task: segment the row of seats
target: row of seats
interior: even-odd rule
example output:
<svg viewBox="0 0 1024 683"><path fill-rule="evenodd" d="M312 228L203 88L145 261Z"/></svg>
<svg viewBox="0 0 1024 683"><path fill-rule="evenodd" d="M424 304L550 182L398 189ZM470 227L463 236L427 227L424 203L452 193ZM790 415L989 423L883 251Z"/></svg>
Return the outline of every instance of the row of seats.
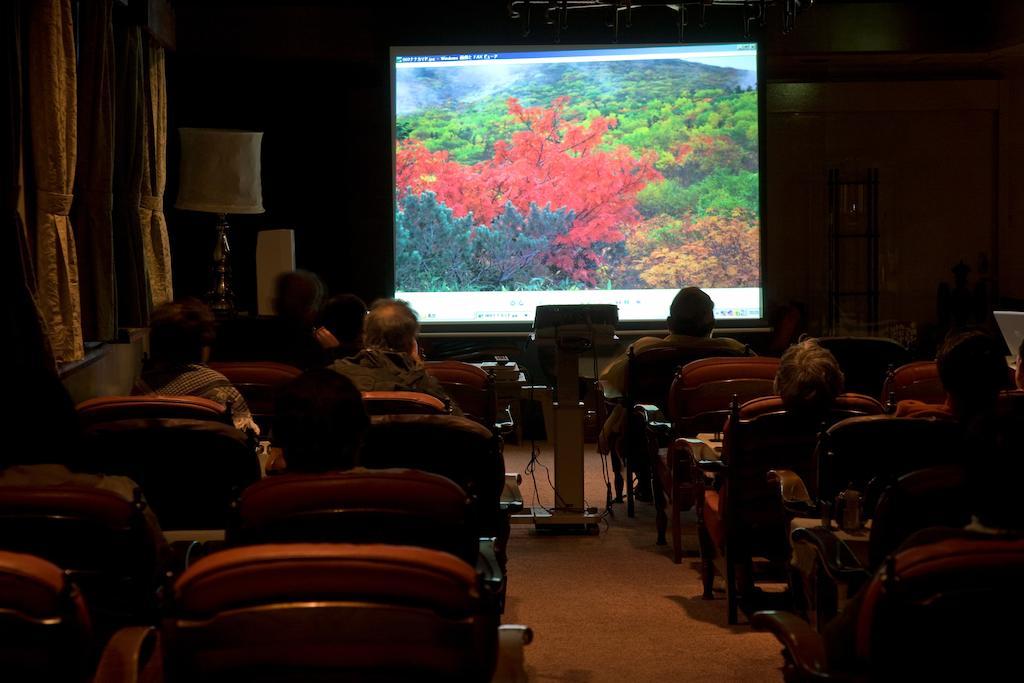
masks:
<svg viewBox="0 0 1024 683"><path fill-rule="evenodd" d="M498 627L505 592L505 551L510 504L500 501L505 482L499 423L485 410L479 420L449 415L449 407L425 395L406 392L372 392L364 398L373 415L357 469L316 475L284 474L262 479L254 442L233 428L229 408L195 397L106 397L85 402L77 408L86 438L71 464L74 470L129 477L140 485L133 500L96 487L5 487L0 490L0 548L27 553L22 574L43 571L42 557L64 572L63 592L74 595L75 610L46 620L57 627L47 633L73 637L81 657L53 659L64 648L31 650L22 646L34 638L15 609L7 673L16 680L31 671L48 680L87 680L102 644L114 633L102 656L95 680L188 680L246 677L258 680L405 680L413 676L462 680L518 680L522 675L522 647L531 637L525 628ZM271 419L277 387L299 374L286 366L259 363L233 369L256 415ZM176 580L164 570L182 564L179 552L170 557L147 523L154 511L164 529L225 529L224 543L176 545L188 567ZM499 634L511 656L497 662ZM0 569L0 613L4 613L3 576Z"/></svg>
<svg viewBox="0 0 1024 683"><path fill-rule="evenodd" d="M347 680L401 681L410 679L486 681L522 679L522 648L531 638L528 628L502 626L482 595L473 568L447 553L416 547L316 543L273 545L224 550L197 561L169 587L159 626L136 626L119 630L102 649L91 624L86 602L74 583L58 566L31 555L0 551L0 664L5 680L116 683L143 681L286 681Z"/></svg>
<svg viewBox="0 0 1024 683"><path fill-rule="evenodd" d="M741 594L752 594L752 558L765 557L782 567L790 557L788 530L791 519L828 518L839 492L851 487L867 494L869 519L880 493L904 475L921 469L962 462L966 452L960 427L948 420L893 418L897 401L909 399L941 404L945 399L935 362L917 362L889 369L878 394L887 398L886 402L854 392L839 397L829 415L804 424L799 416L788 414L772 389L779 359L760 357L716 357L692 359L693 350L659 349L631 354L627 398L632 414L626 425L626 463L651 468L659 545L664 543L669 520L672 528L673 558L678 564L682 557L681 512L696 505L706 598L710 597L714 575L725 577L729 623L736 623ZM962 519L962 507L934 509L916 519L901 508L904 518L882 521L883 532L873 535L872 555L877 558L893 550L913 529ZM720 456L693 438L700 433L724 433ZM1018 391L1003 394L1002 404L1021 401ZM819 543L818 553L827 554L827 545ZM690 362L670 370L680 359Z"/></svg>
<svg viewBox="0 0 1024 683"><path fill-rule="evenodd" d="M659 544L664 544L667 525L671 522L674 560L678 564L682 558L680 514L694 505L692 456L679 438L692 438L703 433L722 433L733 403L742 405L749 401L774 395L773 383L780 359L767 357L741 357L719 356L689 360L694 354L693 350L653 349L630 356L630 384L625 401L632 409L624 440L629 457L625 457L628 480L633 466L652 468ZM918 361L888 370L880 395L881 403L858 393L859 409L850 411L848 415L871 415L879 412L894 413L899 401L914 400L932 404L943 404L945 397L935 361ZM628 513L633 515L633 502L629 496ZM1007 374L1008 387L1012 386L1012 376ZM673 364L688 360L682 367Z"/></svg>
<svg viewBox="0 0 1024 683"><path fill-rule="evenodd" d="M493 376L476 365L457 361L429 361L424 364L428 372L436 378L452 401L459 406L464 416L499 434L508 434L514 426L506 410L499 414ZM298 368L276 362L211 362L210 367L224 375L245 398L254 419L264 433L271 433L276 393L281 386L302 374ZM430 414L446 414L451 412L452 406L430 396L416 392L368 392L366 408L372 414L389 414L397 412L416 412ZM396 405L393 400L408 402Z"/></svg>

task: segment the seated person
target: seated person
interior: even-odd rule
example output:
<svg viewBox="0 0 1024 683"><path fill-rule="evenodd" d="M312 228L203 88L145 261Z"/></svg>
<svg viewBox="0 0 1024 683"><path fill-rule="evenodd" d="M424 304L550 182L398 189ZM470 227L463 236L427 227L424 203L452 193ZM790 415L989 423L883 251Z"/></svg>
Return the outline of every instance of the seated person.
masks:
<svg viewBox="0 0 1024 683"><path fill-rule="evenodd" d="M1024 340L1023 338L1017 353L1015 375L1015 384L1017 389L1024 391Z"/></svg>
<svg viewBox="0 0 1024 683"><path fill-rule="evenodd" d="M347 377L325 368L306 372L283 387L277 398L273 434L275 441L283 450L284 468L289 472L315 473L352 469L357 463L358 451L370 421L364 409L360 392Z"/></svg>
<svg viewBox="0 0 1024 683"><path fill-rule="evenodd" d="M994 412L999 393L1007 385L1007 371L1005 358L999 344L986 334L976 331L951 334L943 343L936 358L939 377L946 394L946 401L942 404L929 404L914 400L899 401L896 411L896 416L953 418L964 422Z"/></svg>
<svg viewBox="0 0 1024 683"><path fill-rule="evenodd" d="M367 311L363 300L352 294L341 294L331 298L324 306L320 315L320 326L316 331L316 337L332 360L353 356L363 349L363 326Z"/></svg>
<svg viewBox="0 0 1024 683"><path fill-rule="evenodd" d="M818 344L815 340L809 339L789 347L782 355L774 382L774 391L780 397L785 408L789 412L814 416L825 414L844 390L844 377L836 359L832 353Z"/></svg>
<svg viewBox="0 0 1024 683"><path fill-rule="evenodd" d="M669 334L664 338L642 337L630 345L634 353L653 348L670 347L693 349L697 351L707 351L709 356L720 350L731 355L748 353L746 347L738 341L726 337L711 338L715 326L714 303L708 295L697 287L687 287L680 290L672 301L667 319ZM628 352L621 355L609 364L600 375L603 393L608 398L623 397L627 388ZM599 437L598 446L602 453L609 453L621 438L628 409L621 404L615 406L604 423ZM649 499L646 473L637 472L641 484L637 492L642 500Z"/></svg>
<svg viewBox="0 0 1024 683"><path fill-rule="evenodd" d="M968 441L976 445L976 456L967 460L967 491L972 519L964 528L934 527L918 531L905 540L896 552L953 539L1024 538L1024 509L1019 500L1019 483L1024 477L1024 430L1018 419L987 417L968 426ZM830 667L851 668L858 662L855 646L857 626L866 591L861 590L825 628L823 634Z"/></svg>
<svg viewBox="0 0 1024 683"><path fill-rule="evenodd" d="M292 272L282 273L275 282L275 295L273 303L275 314L272 323L266 331L262 342L267 348L267 360L289 364L304 370L325 366L331 361L315 333L315 326L325 289L321 280L314 274L300 269Z"/></svg>
<svg viewBox="0 0 1024 683"><path fill-rule="evenodd" d="M417 336L419 329L417 316L406 302L393 299L382 299L373 303L365 319L364 330L365 348L354 356L336 361L329 367L350 379L360 391L417 391L431 395L449 404L454 414L461 415L462 411L446 393L438 380L428 373L419 355Z"/></svg>
<svg viewBox="0 0 1024 683"><path fill-rule="evenodd" d="M0 486L73 486L93 488L109 491L129 501L134 501L137 484L128 477L75 472L66 465L82 447L80 426L74 402L57 376L47 372L32 376L17 377L26 374L16 370L14 380L19 388L19 400L11 402L8 409L14 412L7 417L20 433L31 436L31 446L5 448L0 467ZM152 508L145 506L143 513L148 533L155 547L166 562L170 559L170 552Z"/></svg>
<svg viewBox="0 0 1024 683"><path fill-rule="evenodd" d="M195 299L183 299L156 307L151 316L148 357L133 390L133 394L152 394L172 396L200 396L230 407L232 418L236 428L259 435L259 429L253 420L245 399L225 376L205 365L215 335L214 318L208 306Z"/></svg>

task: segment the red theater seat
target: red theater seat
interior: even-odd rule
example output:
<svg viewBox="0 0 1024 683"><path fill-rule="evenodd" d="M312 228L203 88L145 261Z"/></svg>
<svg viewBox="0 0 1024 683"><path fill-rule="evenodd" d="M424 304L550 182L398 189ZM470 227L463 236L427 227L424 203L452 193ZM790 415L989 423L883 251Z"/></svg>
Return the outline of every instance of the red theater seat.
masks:
<svg viewBox="0 0 1024 683"><path fill-rule="evenodd" d="M86 606L76 587L67 578L60 568L40 558L25 554L0 551L0 676L6 681L88 681L91 677L95 646Z"/></svg>
<svg viewBox="0 0 1024 683"><path fill-rule="evenodd" d="M235 544L310 542L377 543L426 547L449 552L475 566L479 549L479 537L471 512L471 499L457 484L439 475L408 469L360 470L309 475L289 474L267 478L247 488L239 499L237 526L229 532L229 541Z"/></svg>
<svg viewBox="0 0 1024 683"><path fill-rule="evenodd" d="M787 412L778 397L756 399L734 409L726 425L721 460L700 461L698 467L716 477L710 488L698 477L697 505L698 533L701 549L705 597L712 597L713 576L717 568L726 579L729 624L737 623L740 592L753 587L752 558L759 555L780 564L787 561L786 518L767 477L770 470L788 469L807 479L813 477L813 455L818 432L826 425L851 416L882 413L883 406L872 398L855 394L845 394L838 397L831 411L823 417L811 417Z"/></svg>
<svg viewBox="0 0 1024 683"><path fill-rule="evenodd" d="M377 680L488 680L496 662L498 619L483 608L475 570L463 561L449 554L420 548L373 545L296 544L256 546L226 550L199 560L175 584L174 615L168 623L168 655L182 680L218 680L240 676L250 681L315 679L329 675L344 679L370 676Z"/></svg>
<svg viewBox="0 0 1024 683"><path fill-rule="evenodd" d="M179 416L177 403L169 413L162 414L156 410L163 402L145 400L126 412L123 404L111 406L109 411L89 411L91 416L84 429L82 451L72 454L72 468L79 471L126 476L139 485L165 530L225 528L230 505L241 489L260 478L261 470L254 446L242 432L207 413L207 419L187 419Z"/></svg>
<svg viewBox="0 0 1024 683"><path fill-rule="evenodd" d="M1019 631L1008 623L1007 617L1018 614L1024 606L1020 577L1024 574L1024 540L997 538L956 538L905 549L891 557L866 587L847 618L850 625L824 638L798 617L780 612L760 612L751 619L755 629L769 631L785 646L784 672L787 680L1001 680L1018 665Z"/></svg>
<svg viewBox="0 0 1024 683"><path fill-rule="evenodd" d="M224 375L243 396L253 417L264 434L270 434L275 410L275 404L277 393L282 386L302 374L302 370L290 365L267 361L262 362L252 361L238 361L234 362L210 362L210 367Z"/></svg>
<svg viewBox="0 0 1024 683"><path fill-rule="evenodd" d="M415 391L368 391L362 392L363 402L367 413L371 415L397 415L408 414L431 415L444 415L450 412L446 403L429 394Z"/></svg>
<svg viewBox="0 0 1024 683"><path fill-rule="evenodd" d="M497 432L503 429L510 430L512 426L506 419L499 424L494 378L478 366L459 361L445 360L427 362L425 366L429 374L439 381L447 393L461 409L466 416Z"/></svg>
<svg viewBox="0 0 1024 683"><path fill-rule="evenodd" d="M59 566L83 592L98 632L106 636L126 624L145 623L156 618L157 592L164 575L156 529L150 528L143 514L144 504L140 498L133 502L114 492L86 486L52 485L48 486L0 486L0 549L37 555Z"/></svg>
<svg viewBox="0 0 1024 683"><path fill-rule="evenodd" d="M777 358L755 357L716 357L697 360L682 367L669 389L664 418L649 406L635 406L634 411L646 426L649 457L654 466L656 518L659 544L664 544L667 521L671 520L674 562L680 563L682 555L680 514L693 506L693 454L684 438L703 433L721 432L734 400L741 403L773 393L773 383L779 362ZM666 503L671 513L666 514Z"/></svg>
<svg viewBox="0 0 1024 683"><path fill-rule="evenodd" d="M141 395L139 396L108 396L89 399L79 404L76 408L79 418L85 426L97 423L131 419L137 420L150 419L186 419L215 421L231 424L230 416L225 406L213 400L194 396L177 396Z"/></svg>
<svg viewBox="0 0 1024 683"><path fill-rule="evenodd" d="M662 346L635 351L631 345L628 351L625 389L623 398L616 401L628 412L620 444L612 443L611 456L612 466L615 477L616 500L621 500L623 484L625 484L627 504L627 516L634 516L633 473L640 472L644 475L654 475L653 464L650 458L648 438L644 420L635 409L639 405L652 406L664 411L668 401L669 390L678 372L689 363L702 359L715 357L728 358L737 358L749 355L749 350L733 351L723 348L694 348ZM624 481L621 472L623 462L626 470Z"/></svg>

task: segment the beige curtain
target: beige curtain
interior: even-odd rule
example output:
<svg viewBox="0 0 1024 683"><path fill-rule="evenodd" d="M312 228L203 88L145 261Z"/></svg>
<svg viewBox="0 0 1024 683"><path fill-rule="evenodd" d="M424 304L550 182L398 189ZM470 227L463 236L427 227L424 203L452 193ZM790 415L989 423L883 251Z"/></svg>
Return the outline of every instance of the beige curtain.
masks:
<svg viewBox="0 0 1024 683"><path fill-rule="evenodd" d="M0 3L0 91L8 95L0 98L0 232L0 287L4 293L0 307L0 323L3 327L9 367L23 372L25 377L39 371L55 371L55 365L35 296L35 272L24 212L23 141L22 32L23 4L18 0L10 0Z"/></svg>
<svg viewBox="0 0 1024 683"><path fill-rule="evenodd" d="M166 222L163 209L163 197L166 181L166 153L167 119L165 56L163 48L148 38L145 52L143 86L142 182L140 204L140 219L144 256L152 306L169 301L173 298L171 275L170 248Z"/></svg>
<svg viewBox="0 0 1024 683"><path fill-rule="evenodd" d="M76 246L69 217L76 164L76 60L73 25L70 0L36 0L28 3L28 90L30 134L36 195L35 231L36 239L37 292L40 309L46 323L55 358L64 361L78 360L84 356L80 311Z"/></svg>
<svg viewBox="0 0 1024 683"><path fill-rule="evenodd" d="M77 242L83 333L86 340L111 340L117 336L116 292L113 257L112 182L114 159L114 49L111 0L91 0L79 4L78 135L79 140L74 203L71 216Z"/></svg>

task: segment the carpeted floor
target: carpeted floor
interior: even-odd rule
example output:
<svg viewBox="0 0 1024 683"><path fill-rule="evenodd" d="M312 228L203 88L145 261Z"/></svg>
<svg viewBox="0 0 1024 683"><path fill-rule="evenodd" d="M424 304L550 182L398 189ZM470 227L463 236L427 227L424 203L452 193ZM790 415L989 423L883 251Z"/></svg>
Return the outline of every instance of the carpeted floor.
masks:
<svg viewBox="0 0 1024 683"><path fill-rule="evenodd" d="M599 682L603 681L782 681L780 646L771 635L753 632L744 622L734 627L727 626L724 594L709 602L702 599L693 512L687 514L683 541L687 554L682 565L673 565L669 547L655 545L654 509L651 504L638 503L636 518L627 519L624 504L614 506L615 517L609 517L597 536L540 535L530 526L514 526L510 542L508 602L504 622L530 625L536 638L525 652L531 681ZM585 457L587 499L590 505L604 507L605 489L599 456L590 444ZM505 451L506 470L522 472L529 459L529 447L509 445ZM551 505L553 496L543 468L537 468L537 486L542 504ZM532 479L525 474L521 486L527 506L534 502ZM543 448L539 461L551 468L554 459L550 448Z"/></svg>

